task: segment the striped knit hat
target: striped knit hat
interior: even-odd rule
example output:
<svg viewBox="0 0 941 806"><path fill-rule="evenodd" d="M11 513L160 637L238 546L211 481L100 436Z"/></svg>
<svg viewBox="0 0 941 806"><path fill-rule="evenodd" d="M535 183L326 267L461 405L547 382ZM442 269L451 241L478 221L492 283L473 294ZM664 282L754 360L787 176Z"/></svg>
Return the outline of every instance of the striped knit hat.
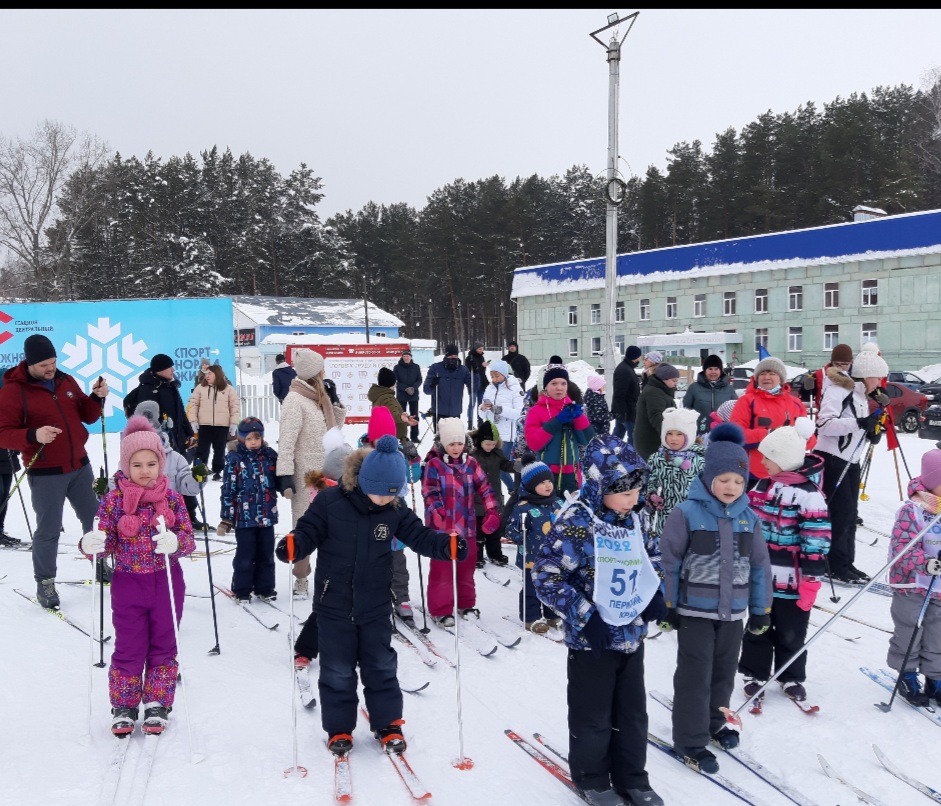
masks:
<svg viewBox="0 0 941 806"><path fill-rule="evenodd" d="M552 481L553 479L550 468L544 463L538 460L534 460L522 467L521 477L523 485L528 492L535 493L537 487L544 481Z"/></svg>

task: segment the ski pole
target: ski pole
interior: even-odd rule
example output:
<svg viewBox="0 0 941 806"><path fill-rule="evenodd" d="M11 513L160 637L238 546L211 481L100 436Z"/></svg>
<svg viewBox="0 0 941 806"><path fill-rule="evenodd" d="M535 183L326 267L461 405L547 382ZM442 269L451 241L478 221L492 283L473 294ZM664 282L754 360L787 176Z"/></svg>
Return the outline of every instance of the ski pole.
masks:
<svg viewBox="0 0 941 806"><path fill-rule="evenodd" d="M457 556L458 536L456 532L450 532L450 542L452 565L453 589L453 607L455 627L455 668L457 719L459 744L459 755L457 759L452 760L452 766L462 770L472 769L474 761L464 756L460 669L460 618L458 606L458 561Z"/></svg>
<svg viewBox="0 0 941 806"><path fill-rule="evenodd" d="M772 682L776 680L830 628L854 603L908 551L933 527L941 520L941 512L939 512L886 563L849 601L835 613L830 618L813 636L778 669L760 689L746 699L739 708L733 711L727 708L720 709L725 713L727 721L740 727L742 726L740 714L750 702L760 696Z"/></svg>
<svg viewBox="0 0 941 806"><path fill-rule="evenodd" d="M23 480L33 465L44 449L44 444L41 444L39 450L33 456L13 486L0 506L0 515L7 509L8 505L14 494L18 491Z"/></svg>
<svg viewBox="0 0 941 806"><path fill-rule="evenodd" d="M896 473L898 491L900 497L900 501L904 501L902 490L898 460L897 454L893 451L893 456Z"/></svg>
<svg viewBox="0 0 941 806"><path fill-rule="evenodd" d="M864 430L860 439L850 456L850 459L846 460L845 465L840 475L836 484L830 493L830 497L832 497L843 481L851 464L855 463L855 460L858 452L866 438L866 434Z"/></svg>
<svg viewBox="0 0 941 806"><path fill-rule="evenodd" d="M420 584L420 590L422 601L423 627L419 630L426 635L431 631L427 624L427 609L425 597L425 588L423 578L423 572L422 568L421 555L416 554L417 558ZM412 502L412 511L416 513L416 503L414 487L414 482L410 483Z"/></svg>
<svg viewBox="0 0 941 806"><path fill-rule="evenodd" d="M293 765L284 771L284 778L296 774L300 777L306 777L308 772L306 768L298 765L297 732L297 696L295 692L295 684L296 670L294 658L294 649L296 638L295 632L294 599L293 594L290 598L290 620L289 669L291 677L290 691L291 695L292 715ZM289 532L285 537L288 566L288 591L292 588L294 557L294 532Z"/></svg>
<svg viewBox="0 0 941 806"><path fill-rule="evenodd" d="M834 603L838 603L842 597L836 595L834 584L830 569L829 556L824 554L824 558L827 570L827 575L831 589L831 594L830 601Z"/></svg>
<svg viewBox="0 0 941 806"><path fill-rule="evenodd" d="M178 667L182 669L180 646L178 620L171 569L170 555L164 555L164 561L167 577L171 612L176 648L176 656ZM183 685L183 696L186 715L186 720L191 756L191 763L196 764L203 760L203 756L196 754L192 731L192 713L189 706L187 694L187 686ZM159 514L156 518L158 527L157 532L152 539L156 541L162 533L167 533L165 518Z"/></svg>
<svg viewBox="0 0 941 806"><path fill-rule="evenodd" d="M25 502L21 486L17 490L17 491L23 512L31 542L33 539L33 532L25 504ZM11 465L15 455L14 451L7 449L8 456L10 457Z"/></svg>
<svg viewBox="0 0 941 806"><path fill-rule="evenodd" d="M891 709L896 696L917 636L921 629L930 600L932 590L937 580L937 575L933 575L928 587L905 654L890 698L888 703L880 703L876 706L884 712L888 713Z"/></svg>
<svg viewBox="0 0 941 806"><path fill-rule="evenodd" d="M522 568L521 609L521 628L525 633L525 618L527 594L526 582L527 578L527 549L526 532L525 513L521 515L521 528L523 556Z"/></svg>
<svg viewBox="0 0 941 806"><path fill-rule="evenodd" d="M217 619L215 597L215 587L213 583L211 564L211 554L209 546L208 526L207 522L204 495L202 484L200 484L200 495L201 517L203 524L203 532L206 549L207 567L208 573L215 639L216 642L213 648L207 654L214 655L219 655L221 652L219 642L218 624Z"/></svg>
<svg viewBox="0 0 941 806"><path fill-rule="evenodd" d="M861 479L859 485L859 499L864 502L869 500L869 496L865 491L875 446L871 442L861 466Z"/></svg>

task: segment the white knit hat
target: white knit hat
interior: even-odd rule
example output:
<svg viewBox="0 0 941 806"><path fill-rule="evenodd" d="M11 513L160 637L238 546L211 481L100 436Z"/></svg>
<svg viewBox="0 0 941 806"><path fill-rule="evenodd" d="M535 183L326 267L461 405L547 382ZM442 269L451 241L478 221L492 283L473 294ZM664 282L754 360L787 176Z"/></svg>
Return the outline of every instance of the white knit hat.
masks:
<svg viewBox="0 0 941 806"><path fill-rule="evenodd" d="M779 427L770 432L759 444L758 449L762 454L780 467L782 471L793 471L801 467L805 458L807 440L813 435L815 427L812 421L806 417L800 417L795 420L794 426Z"/></svg>
<svg viewBox="0 0 941 806"><path fill-rule="evenodd" d="M301 380L307 381L319 375L324 368L324 359L319 353L307 348L300 348L292 352L292 365Z"/></svg>
<svg viewBox="0 0 941 806"><path fill-rule="evenodd" d="M888 365L879 354L879 347L874 343L870 342L863 345L862 349L855 357L850 368L850 374L853 379L876 378L883 378L887 376L889 371Z"/></svg>
<svg viewBox="0 0 941 806"><path fill-rule="evenodd" d="M684 450L690 448L696 439L699 414L695 409L675 408L671 407L664 410L662 415L661 444L666 445L666 436L668 431L679 431L685 435L686 441L682 448Z"/></svg>
<svg viewBox="0 0 941 806"><path fill-rule="evenodd" d="M466 432L463 420L459 417L453 417L449 418L441 418L438 422L438 431L440 444L444 447L452 443L464 443L466 440Z"/></svg>

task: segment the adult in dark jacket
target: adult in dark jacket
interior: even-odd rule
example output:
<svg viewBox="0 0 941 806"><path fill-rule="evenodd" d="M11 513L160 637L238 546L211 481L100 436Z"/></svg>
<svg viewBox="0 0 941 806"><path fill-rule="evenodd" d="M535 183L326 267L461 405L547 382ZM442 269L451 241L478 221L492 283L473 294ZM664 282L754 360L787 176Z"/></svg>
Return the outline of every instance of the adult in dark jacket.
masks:
<svg viewBox="0 0 941 806"><path fill-rule="evenodd" d="M314 613L319 632L321 716L329 747L338 754L345 746L333 744L344 736L348 752L357 718L357 663L362 680L371 727L384 744L391 739L386 729L393 728L401 744L386 746L393 752L401 752L405 745L395 721L402 719L403 701L396 674L396 654L391 645L393 536L417 553L434 559L451 560L450 536L425 527L417 515L404 505L397 494L406 484L406 464L395 438L387 434L378 440L374 450L361 449L348 456L340 484L320 491L293 529L296 558L306 558L316 550ZM275 556L287 562L286 538L280 539ZM467 543L459 538L458 560L467 556Z"/></svg>
<svg viewBox="0 0 941 806"><path fill-rule="evenodd" d="M167 432L173 449L179 453L186 455L186 448L194 433L187 416L185 406L179 393L180 383L174 376L174 362L167 354L155 354L151 360L150 367L139 376L139 385L125 396L123 403L124 414L128 417L132 416L138 404L146 400L156 401L160 411L160 420L167 422Z"/></svg>
<svg viewBox="0 0 941 806"><path fill-rule="evenodd" d="M640 393L640 381L636 373L636 368L642 352L636 345L632 345L627 348L623 359L614 370L611 411L615 419L613 435L632 444L636 416L637 404Z"/></svg>
<svg viewBox="0 0 941 806"><path fill-rule="evenodd" d="M291 383L297 375L295 370L286 360L283 354L276 355L276 366L272 372L273 393L282 404L290 388Z"/></svg>
<svg viewBox="0 0 941 806"><path fill-rule="evenodd" d="M710 415L724 402L737 400L737 394L725 374L722 359L713 353L703 360L702 369L694 383L689 386L683 398L683 408L694 409L698 412L697 432L700 436L709 430Z"/></svg>
<svg viewBox="0 0 941 806"><path fill-rule="evenodd" d="M458 348L453 343L445 347L445 356L443 360L432 365L429 369L423 385L423 392L432 398L432 411L435 432L437 432L437 422L441 417L463 417L463 396L465 388L470 395L471 387L471 375L469 370L461 364Z"/></svg>
<svg viewBox="0 0 941 806"><path fill-rule="evenodd" d="M471 379L471 393L466 415L469 430L474 428L474 422L475 412L482 402L484 391L489 383L487 368L490 362L486 358L484 354L484 343L480 341L475 341L472 348L468 353L464 362L470 373Z"/></svg>
<svg viewBox="0 0 941 806"><path fill-rule="evenodd" d="M679 376L678 370L671 364L661 363L650 377L639 397L634 434L634 447L645 461L654 453L658 451L661 444L661 432L664 409L676 407L675 391Z"/></svg>
<svg viewBox="0 0 941 806"><path fill-rule="evenodd" d="M525 388L527 382L531 374L531 366L528 358L519 352L517 342L513 341L508 343L507 354L500 359L509 364L514 376L520 380L521 387Z"/></svg>
<svg viewBox="0 0 941 806"><path fill-rule="evenodd" d="M395 377L395 396L402 410L407 412L415 421L415 425L411 426L410 437L412 441L418 441L419 431L417 421L419 410L419 396L422 383L422 375L420 367L414 362L411 351L406 349L392 371Z"/></svg>
<svg viewBox="0 0 941 806"><path fill-rule="evenodd" d="M98 508L98 500L93 489L95 477L84 446L89 435L85 426L96 422L103 413L103 403L109 392L107 382L101 378L92 385L92 395L86 395L73 377L58 370L55 348L46 336L34 333L24 341L24 360L4 374L4 386L0 391L0 449L19 450L27 467L32 504L37 520L32 546L32 558L38 601L45 607L59 607L59 599L55 588L56 562L65 501L70 503L85 532L91 531Z"/></svg>

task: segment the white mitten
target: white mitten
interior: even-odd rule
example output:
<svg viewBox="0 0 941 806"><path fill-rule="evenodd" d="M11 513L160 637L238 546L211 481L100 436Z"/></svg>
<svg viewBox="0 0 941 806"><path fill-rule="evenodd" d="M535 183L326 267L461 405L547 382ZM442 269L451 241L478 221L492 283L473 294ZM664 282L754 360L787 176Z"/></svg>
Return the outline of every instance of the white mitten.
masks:
<svg viewBox="0 0 941 806"><path fill-rule="evenodd" d="M173 533L167 530L165 521L162 515L158 515L156 519L158 527L158 531L153 538L155 545L154 552L160 554L169 555L177 551L179 544L177 536Z"/></svg>
<svg viewBox="0 0 941 806"><path fill-rule="evenodd" d="M106 537L105 533L100 531L94 530L84 534L80 542L80 547L83 552L88 555L98 555L104 552Z"/></svg>

